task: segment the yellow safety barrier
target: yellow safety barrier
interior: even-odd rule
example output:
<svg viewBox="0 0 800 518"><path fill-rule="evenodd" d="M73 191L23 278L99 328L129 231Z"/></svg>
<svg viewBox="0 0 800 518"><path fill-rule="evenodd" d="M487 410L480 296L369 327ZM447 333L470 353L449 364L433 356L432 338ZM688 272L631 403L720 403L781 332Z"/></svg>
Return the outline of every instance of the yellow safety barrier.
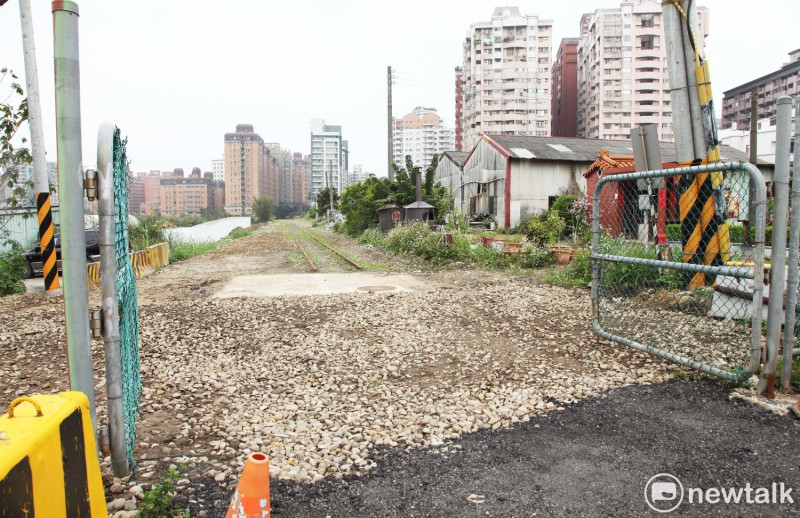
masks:
<svg viewBox="0 0 800 518"><path fill-rule="evenodd" d="M130 253L130 260L133 271L135 277L144 277L149 271L149 265L147 261L147 255L145 250Z"/></svg>
<svg viewBox="0 0 800 518"><path fill-rule="evenodd" d="M87 281L88 289L91 290L96 289L100 287L100 262L96 262L92 263L87 263Z"/></svg>
<svg viewBox="0 0 800 518"><path fill-rule="evenodd" d="M39 395L19 398L11 403L8 413L0 416L0 516L18 517L108 517L87 397L81 392L65 392L58 395Z"/></svg>
<svg viewBox="0 0 800 518"><path fill-rule="evenodd" d="M163 242L149 247L146 250L147 259L149 266L156 270L164 267L169 264L169 246L167 242Z"/></svg>

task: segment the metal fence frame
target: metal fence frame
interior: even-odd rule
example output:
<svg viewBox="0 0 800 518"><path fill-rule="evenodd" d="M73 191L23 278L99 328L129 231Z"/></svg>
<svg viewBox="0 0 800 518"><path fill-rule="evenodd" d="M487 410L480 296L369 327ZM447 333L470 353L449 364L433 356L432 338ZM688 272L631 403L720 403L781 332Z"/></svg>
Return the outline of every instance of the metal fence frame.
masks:
<svg viewBox="0 0 800 518"><path fill-rule="evenodd" d="M751 164L726 162L714 164L621 174L602 177L594 189L593 200L591 274L592 328L599 337L616 342L639 351L645 352L732 382L742 382L757 372L761 361L761 347L763 292L765 227L767 198L765 181L759 170ZM748 174L751 182L755 185L755 200L749 200L756 208L755 240L753 250L754 266L711 266L602 254L600 252L601 219L600 214L600 197L603 186L611 182L652 179L724 171L742 171ZM671 269L687 272L726 275L753 280L752 325L750 341L750 362L745 370L737 374L645 344L639 343L624 337L615 335L604 330L599 324L599 266L602 261L607 261Z"/></svg>

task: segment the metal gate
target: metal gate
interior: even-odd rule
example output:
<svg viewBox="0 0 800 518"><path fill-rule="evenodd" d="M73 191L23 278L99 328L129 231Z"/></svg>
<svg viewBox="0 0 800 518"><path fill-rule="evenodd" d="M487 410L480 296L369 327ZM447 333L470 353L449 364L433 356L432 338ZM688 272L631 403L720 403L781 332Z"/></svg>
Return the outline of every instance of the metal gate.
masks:
<svg viewBox="0 0 800 518"><path fill-rule="evenodd" d="M602 176L593 192L592 245L592 325L598 336L731 381L743 381L757 371L760 363L763 292L766 189L762 174L748 163L719 163L693 167Z"/></svg>

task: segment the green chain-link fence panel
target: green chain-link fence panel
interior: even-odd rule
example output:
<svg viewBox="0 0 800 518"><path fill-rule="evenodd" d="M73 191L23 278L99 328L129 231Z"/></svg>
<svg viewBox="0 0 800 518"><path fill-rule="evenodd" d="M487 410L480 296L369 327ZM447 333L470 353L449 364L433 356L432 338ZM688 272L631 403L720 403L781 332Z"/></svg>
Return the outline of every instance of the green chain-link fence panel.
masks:
<svg viewBox="0 0 800 518"><path fill-rule="evenodd" d="M113 178L115 197L114 201L115 211L115 245L117 265L117 286L120 322L119 323L122 371L123 405L126 452L130 466L135 469L136 464L133 458L136 434L136 419L139 414L139 402L142 389L139 362L139 329L138 296L129 254L128 213L128 198L129 194L126 149L127 140L121 140L120 130L116 127L114 136L113 155Z"/></svg>
<svg viewBox="0 0 800 518"><path fill-rule="evenodd" d="M763 249L753 245L744 226L748 213L751 177L742 164L722 164L671 171L683 173L666 176L670 171L604 175L594 192L593 249L593 325L600 336L727 379L742 380L752 373L747 370L753 356L753 343L760 343L761 303L754 304L754 291L761 283L754 265L763 262ZM763 204L764 200L751 200L755 204Z"/></svg>

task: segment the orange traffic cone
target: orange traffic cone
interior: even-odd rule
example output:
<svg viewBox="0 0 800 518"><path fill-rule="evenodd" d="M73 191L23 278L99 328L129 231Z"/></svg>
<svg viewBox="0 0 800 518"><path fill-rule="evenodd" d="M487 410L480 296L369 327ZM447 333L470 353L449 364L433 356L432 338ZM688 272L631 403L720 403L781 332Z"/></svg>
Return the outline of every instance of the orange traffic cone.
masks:
<svg viewBox="0 0 800 518"><path fill-rule="evenodd" d="M270 514L269 469L269 461L264 453L252 453L247 459L227 513L226 518L269 518Z"/></svg>

